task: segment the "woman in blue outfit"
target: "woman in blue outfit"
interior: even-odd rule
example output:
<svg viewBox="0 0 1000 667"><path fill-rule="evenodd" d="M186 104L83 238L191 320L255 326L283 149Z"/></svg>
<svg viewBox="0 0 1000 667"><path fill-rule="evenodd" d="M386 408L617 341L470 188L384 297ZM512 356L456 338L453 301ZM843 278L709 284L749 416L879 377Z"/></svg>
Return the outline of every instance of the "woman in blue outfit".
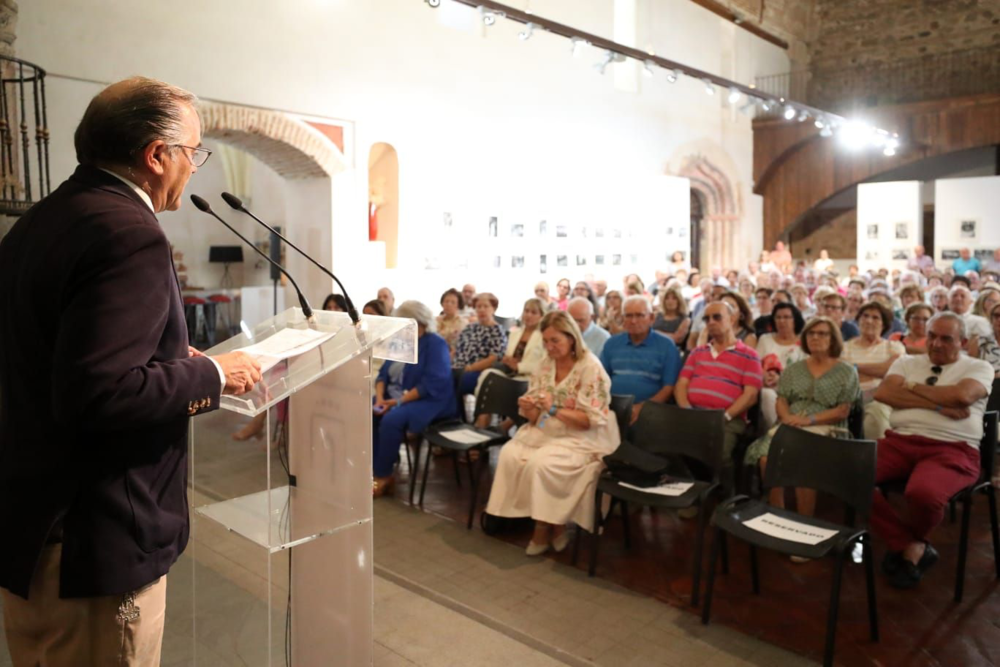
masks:
<svg viewBox="0 0 1000 667"><path fill-rule="evenodd" d="M452 377L449 345L444 339L431 331L434 315L427 306L417 301L406 301L393 312L394 317L415 319L418 331L417 363L388 362L384 364L377 377L373 410L373 466L374 470L373 493L376 497L385 494L394 485L393 468L406 432L420 433L434 420L453 416L458 412Z"/></svg>

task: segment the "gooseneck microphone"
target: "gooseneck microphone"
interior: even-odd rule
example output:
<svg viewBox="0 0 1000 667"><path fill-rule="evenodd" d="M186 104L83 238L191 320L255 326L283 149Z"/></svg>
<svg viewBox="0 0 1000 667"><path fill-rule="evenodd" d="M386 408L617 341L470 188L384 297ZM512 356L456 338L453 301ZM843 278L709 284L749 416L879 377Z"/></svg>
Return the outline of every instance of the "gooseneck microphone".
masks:
<svg viewBox="0 0 1000 667"><path fill-rule="evenodd" d="M356 326L359 322L359 317L354 305L342 283L333 273L291 242L245 207L239 198L227 192L223 192L221 196L233 209L245 213L304 257L336 282L344 296L349 317Z"/></svg>
<svg viewBox="0 0 1000 667"><path fill-rule="evenodd" d="M245 243L253 249L288 278L296 292L301 307L306 318L311 321L313 318L313 311L308 302L295 281L287 271L279 264L273 260L253 243L242 235L213 211L207 201L197 195L192 194L190 198L193 203L199 210L212 216L225 226Z"/></svg>

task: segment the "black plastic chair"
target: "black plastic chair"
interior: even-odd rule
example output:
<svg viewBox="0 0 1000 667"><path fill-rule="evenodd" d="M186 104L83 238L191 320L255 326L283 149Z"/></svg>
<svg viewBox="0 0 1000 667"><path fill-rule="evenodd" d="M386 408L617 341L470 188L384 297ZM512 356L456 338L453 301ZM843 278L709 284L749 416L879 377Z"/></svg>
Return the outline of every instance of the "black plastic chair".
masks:
<svg viewBox="0 0 1000 667"><path fill-rule="evenodd" d="M749 544L753 593L760 594L756 547L766 548L785 554L814 559L829 556L835 559L823 663L832 666L843 568L857 542L862 544L867 586L870 633L873 641L878 641L878 624L871 536L867 529L851 527L857 515L866 522L870 514L875 476L876 446L873 441L847 440L818 435L804 430L782 426L771 441L764 483L765 490L776 487L805 487L829 494L844 502L848 508L846 526L777 508L745 496L731 498L717 508L711 521L716 528L711 553L702 618L704 625L709 622L717 558L728 533ZM745 522L767 513L818 528L836 530L836 534L814 545L773 537L746 526Z"/></svg>
<svg viewBox="0 0 1000 667"><path fill-rule="evenodd" d="M987 401L986 412L1000 412L1000 378L996 378L992 385L990 394Z"/></svg>
<svg viewBox="0 0 1000 667"><path fill-rule="evenodd" d="M963 597L973 495L981 493L987 497L989 510L993 551L997 578L1000 579L1000 525L998 517L995 490L992 483L992 474L995 458L998 435L998 412L990 411L983 414L984 429L979 448L980 458L980 473L977 481L957 493L948 501L953 509L956 503L962 503L962 518L959 542L959 548L954 595L954 602L961 602ZM904 493L907 480L895 480L878 486L884 494L893 493Z"/></svg>
<svg viewBox="0 0 1000 667"><path fill-rule="evenodd" d="M428 427L423 437L430 445L425 459L419 501L421 508L423 504L432 454L431 449L436 446L451 453L457 479L460 486L459 465L459 454L464 453L468 464L471 493L467 528L471 529L478 498L478 487L483 467L488 465L488 448L504 444L509 438L507 434L488 429L481 429L457 419ZM524 423L518 412L518 398L527 391L528 382L509 378L499 373L490 373L483 381L477 396L475 416L483 414L496 414L502 418L510 418L517 424ZM446 432L464 431L489 436L488 440L473 444L457 442L447 437ZM471 456L471 451L480 453L477 467ZM416 456L419 460L419 449Z"/></svg>
<svg viewBox="0 0 1000 667"><path fill-rule="evenodd" d="M660 455L670 460L694 461L705 469L707 480L692 479L686 475L671 477L672 481L690 482L691 486L679 496L666 496L625 486L607 470L598 481L596 492L594 532L591 541L589 576L595 575L603 519L601 509L605 493L620 503L625 536L626 547L630 547L628 503L666 509L681 509L696 507L698 524L693 563L691 604L697 606L699 599L707 501L712 494L721 489L719 478L722 462L724 431L723 411L691 410L673 406L646 402L635 424L629 428L628 437L631 444L650 453Z"/></svg>

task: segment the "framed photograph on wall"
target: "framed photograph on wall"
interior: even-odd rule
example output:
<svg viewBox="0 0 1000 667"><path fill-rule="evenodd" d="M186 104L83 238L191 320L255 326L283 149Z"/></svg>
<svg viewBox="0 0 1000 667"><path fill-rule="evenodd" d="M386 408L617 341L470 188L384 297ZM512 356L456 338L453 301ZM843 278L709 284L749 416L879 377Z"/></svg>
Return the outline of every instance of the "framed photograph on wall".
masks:
<svg viewBox="0 0 1000 667"><path fill-rule="evenodd" d="M878 251L874 250L868 250L865 255L865 261L878 261L879 257Z"/></svg>
<svg viewBox="0 0 1000 667"><path fill-rule="evenodd" d="M539 272L546 275L548 266L547 265L547 255L543 254L539 258Z"/></svg>
<svg viewBox="0 0 1000 667"><path fill-rule="evenodd" d="M974 252L974 257L982 263L989 262L993 260L994 252L989 249L976 249Z"/></svg>
<svg viewBox="0 0 1000 667"><path fill-rule="evenodd" d="M615 266L620 266L622 263L622 255L620 254L613 254L612 257L612 265Z"/></svg>
<svg viewBox="0 0 1000 667"><path fill-rule="evenodd" d="M511 269L524 269L525 259L523 255L515 255L511 257Z"/></svg>
<svg viewBox="0 0 1000 667"><path fill-rule="evenodd" d="M602 254L598 254L600 255L595 255L594 262L595 265L602 266L605 264L605 256Z"/></svg>
<svg viewBox="0 0 1000 667"><path fill-rule="evenodd" d="M501 268L502 258L501 256L494 256L493 261L493 268L497 269Z"/></svg>
<svg viewBox="0 0 1000 667"><path fill-rule="evenodd" d="M944 249L941 254L942 260L954 260L960 258L960 251L957 249Z"/></svg>
<svg viewBox="0 0 1000 667"><path fill-rule="evenodd" d="M489 231L489 237L494 238L498 237L498 228L499 222L497 216L491 216L488 223Z"/></svg>
<svg viewBox="0 0 1000 667"><path fill-rule="evenodd" d="M909 253L907 249L901 249L897 248L892 251L892 260L907 260L909 257Z"/></svg>
<svg viewBox="0 0 1000 667"><path fill-rule="evenodd" d="M548 226L547 220L543 220L539 221L539 237L544 238L547 236Z"/></svg>
<svg viewBox="0 0 1000 667"><path fill-rule="evenodd" d="M579 253L576 257L576 266L587 266L587 257Z"/></svg>
<svg viewBox="0 0 1000 667"><path fill-rule="evenodd" d="M904 222L898 222L895 226L895 238L898 240L905 240L909 238L908 229L908 224Z"/></svg>
<svg viewBox="0 0 1000 667"><path fill-rule="evenodd" d="M524 225L518 223L516 224L512 224L510 233L512 238L520 238L524 237Z"/></svg>
<svg viewBox="0 0 1000 667"><path fill-rule="evenodd" d="M960 221L960 237L963 239L973 239L977 238L977 220L969 219Z"/></svg>
<svg viewBox="0 0 1000 667"><path fill-rule="evenodd" d="M556 261L558 267L568 267L568 255L557 255Z"/></svg>
<svg viewBox="0 0 1000 667"><path fill-rule="evenodd" d="M566 238L569 236L568 231L568 227L565 225L556 225L556 238Z"/></svg>
<svg viewBox="0 0 1000 667"><path fill-rule="evenodd" d="M868 224L867 227L867 239L878 239L878 224Z"/></svg>

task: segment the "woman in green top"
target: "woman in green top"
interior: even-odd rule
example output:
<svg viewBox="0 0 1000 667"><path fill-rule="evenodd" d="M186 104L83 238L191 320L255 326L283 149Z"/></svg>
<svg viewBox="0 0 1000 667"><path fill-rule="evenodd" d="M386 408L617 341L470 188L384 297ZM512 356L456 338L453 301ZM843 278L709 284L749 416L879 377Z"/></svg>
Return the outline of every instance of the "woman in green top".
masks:
<svg viewBox="0 0 1000 667"><path fill-rule="evenodd" d="M768 451L773 435L781 424L804 429L827 435L835 428L846 428L848 415L859 394L859 382L856 370L849 364L839 361L843 343L839 328L828 317L818 317L809 321L801 332L801 347L807 358L789 365L783 372L778 384L776 410L778 417L778 424L749 447L744 460L749 465L760 464L762 477L765 471ZM797 512L812 517L815 507L816 492L810 489L796 489ZM784 488L775 488L770 490L769 503L776 507L784 507Z"/></svg>

